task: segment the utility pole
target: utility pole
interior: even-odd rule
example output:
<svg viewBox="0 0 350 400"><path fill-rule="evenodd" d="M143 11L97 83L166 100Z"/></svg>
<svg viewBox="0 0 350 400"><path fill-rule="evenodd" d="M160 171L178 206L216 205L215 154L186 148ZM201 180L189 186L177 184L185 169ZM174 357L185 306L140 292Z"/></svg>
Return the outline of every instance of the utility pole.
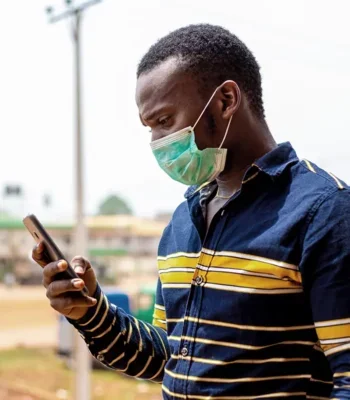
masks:
<svg viewBox="0 0 350 400"><path fill-rule="evenodd" d="M61 13L55 14L53 7L47 7L46 11L49 17L49 23L55 23L68 18L72 20L72 35L74 44L75 56L75 99L76 103L75 140L75 146L76 154L75 159L76 163L75 167L76 179L76 254L87 255L87 232L84 220L84 203L83 160L82 125L81 98L81 19L85 10L89 7L101 2L103 0L91 0L75 5L73 0L65 0L66 9ZM91 361L89 352L85 343L76 332L74 341L75 347L75 400L90 400L90 377Z"/></svg>

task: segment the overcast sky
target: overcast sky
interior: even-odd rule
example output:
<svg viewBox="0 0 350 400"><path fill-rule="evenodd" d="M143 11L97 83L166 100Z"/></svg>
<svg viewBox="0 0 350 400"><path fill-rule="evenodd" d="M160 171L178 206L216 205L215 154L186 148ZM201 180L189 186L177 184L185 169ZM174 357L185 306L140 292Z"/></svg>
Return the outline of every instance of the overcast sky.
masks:
<svg viewBox="0 0 350 400"><path fill-rule="evenodd" d="M350 2L346 0L257 0L231 1L104 0L104 2L89 9L84 17L83 34L84 127L86 175L86 209L89 214L95 212L100 201L109 193L119 193L129 201L138 215L152 215L157 211L173 210L183 198L185 186L172 181L156 164L149 146L150 133L140 124L134 98L136 66L141 57L156 40L174 29L192 23L207 22L224 26L240 37L255 54L262 68L264 96L267 120L273 134L278 142L290 140L300 156L311 160L350 182L349 154L350 98L350 27L348 21ZM7 183L23 184L25 191L25 210L42 216L41 196L46 193L53 195L52 215L68 217L74 213L73 136L73 55L68 22L49 25L44 10L48 2L41 0L13 0L2 2L0 17L0 46L1 50L0 85L0 190ZM59 9L63 6L63 1L51 3Z"/></svg>

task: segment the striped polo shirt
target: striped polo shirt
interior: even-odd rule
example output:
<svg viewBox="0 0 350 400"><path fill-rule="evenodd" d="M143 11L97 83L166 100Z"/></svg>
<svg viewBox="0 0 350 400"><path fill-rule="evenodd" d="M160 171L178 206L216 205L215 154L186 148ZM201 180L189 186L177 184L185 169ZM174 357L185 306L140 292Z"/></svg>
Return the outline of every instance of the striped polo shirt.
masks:
<svg viewBox="0 0 350 400"><path fill-rule="evenodd" d="M218 188L215 182L200 188L190 188L186 194L186 201L177 208L160 241L158 260L159 276L153 325L137 320L109 302L98 286L95 296L99 302L79 321L70 321L80 332L95 357L108 366L129 375L162 383L163 399L240 400L278 398L305 399L350 398L350 192L345 183L306 160L299 160L290 143L284 143L258 160L246 170L241 189L216 213L206 233L206 206Z"/></svg>

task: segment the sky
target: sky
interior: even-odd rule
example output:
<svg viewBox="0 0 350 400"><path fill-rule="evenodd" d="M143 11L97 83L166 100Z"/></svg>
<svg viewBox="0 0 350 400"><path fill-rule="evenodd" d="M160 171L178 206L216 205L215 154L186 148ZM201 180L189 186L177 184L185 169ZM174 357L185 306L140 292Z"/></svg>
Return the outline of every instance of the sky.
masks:
<svg viewBox="0 0 350 400"><path fill-rule="evenodd" d="M350 183L349 147L350 103L350 26L348 22L350 4L349 0L246 0L242 1L172 0L105 0L100 4L89 8L84 16L82 29L83 77L83 118L85 185L85 209L87 214L96 213L99 203L110 193L119 194L129 202L137 215L152 216L157 212L173 211L183 198L186 187L172 180L158 167L150 149L150 133L140 123L134 97L137 65L142 56L155 41L175 29L193 23L203 22L222 25L241 38L254 53L261 67L267 122L277 142L291 141L300 158L307 158ZM38 217L69 219L74 215L75 206L74 173L74 101L73 50L69 21L49 25L44 7L53 5L57 13L64 9L64 1L12 0L2 3L0 17L0 48L2 52L0 74L0 208L11 208L18 213L34 212ZM25 196L18 207L1 196L5 184L19 184L23 186ZM53 203L50 209L44 209L42 199L44 194L52 195Z"/></svg>

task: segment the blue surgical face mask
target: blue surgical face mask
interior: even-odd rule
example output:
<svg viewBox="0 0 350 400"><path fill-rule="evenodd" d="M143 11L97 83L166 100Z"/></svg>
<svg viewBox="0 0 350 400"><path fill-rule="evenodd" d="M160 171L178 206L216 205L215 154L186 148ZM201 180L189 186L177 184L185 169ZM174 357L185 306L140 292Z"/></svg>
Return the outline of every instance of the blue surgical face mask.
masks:
<svg viewBox="0 0 350 400"><path fill-rule="evenodd" d="M224 170L226 161L227 149L222 148L228 132L232 118L229 120L223 140L218 148L208 148L203 150L199 150L196 144L194 130L217 91L218 87L214 92L198 118L194 125L183 129L160 139L154 141L150 144L154 155L160 167L173 179L186 185L198 185L215 180L220 173Z"/></svg>

